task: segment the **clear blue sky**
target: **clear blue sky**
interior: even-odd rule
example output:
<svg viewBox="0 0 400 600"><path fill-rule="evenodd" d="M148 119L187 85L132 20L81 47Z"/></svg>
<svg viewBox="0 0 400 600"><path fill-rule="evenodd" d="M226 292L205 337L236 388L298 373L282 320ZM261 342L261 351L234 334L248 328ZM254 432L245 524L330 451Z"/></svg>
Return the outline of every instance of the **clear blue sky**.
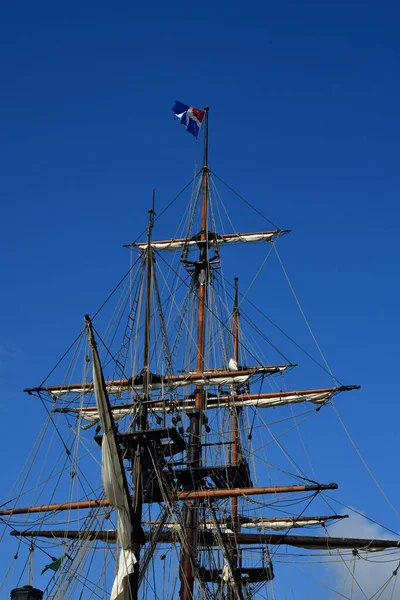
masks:
<svg viewBox="0 0 400 600"><path fill-rule="evenodd" d="M38 384L81 327L84 312L93 312L128 267L128 256L121 244L132 241L145 227L152 187L157 188L157 203L161 209L192 177L195 155L200 160L200 148L172 119L171 107L175 99L200 107L210 105L210 162L212 169L281 227L293 230L278 246L301 302L334 372L342 382L362 384L362 392L336 402L349 429L385 491L397 507L400 488L397 476L399 325L398 229L400 109L398 6L396 2L349 1L323 2L218 2L193 5L156 1L148 4L127 2L16 2L3 5L0 16L0 166L0 191L2 204L0 325L1 447L11 459L3 475L10 485L27 449L18 447L10 457L15 429L30 437L39 408L21 393L22 387ZM340 498L398 531L399 523L373 486L332 414L327 444L337 444L337 457L325 469L321 451L316 465L322 479L342 481ZM16 405L28 411L25 423L16 419ZM278 304L272 304L273 317L282 322ZM319 431L315 451L326 441Z"/></svg>

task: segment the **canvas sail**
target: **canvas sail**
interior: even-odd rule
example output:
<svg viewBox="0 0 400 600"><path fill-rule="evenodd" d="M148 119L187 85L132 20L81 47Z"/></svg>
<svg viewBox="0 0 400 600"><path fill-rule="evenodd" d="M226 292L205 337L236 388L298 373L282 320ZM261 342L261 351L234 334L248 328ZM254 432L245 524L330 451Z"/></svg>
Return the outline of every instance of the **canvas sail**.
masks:
<svg viewBox="0 0 400 600"><path fill-rule="evenodd" d="M113 507L117 509L118 519L118 533L119 541L122 547L120 554L118 570L112 588L110 600L123 600L125 588L128 581L127 577L133 572L137 561L132 549L132 527L129 503L129 497L126 493L125 487L124 474L113 428L113 423L103 383L102 371L96 347L93 345L93 382L98 416L104 432L102 442L102 480L105 493Z"/></svg>

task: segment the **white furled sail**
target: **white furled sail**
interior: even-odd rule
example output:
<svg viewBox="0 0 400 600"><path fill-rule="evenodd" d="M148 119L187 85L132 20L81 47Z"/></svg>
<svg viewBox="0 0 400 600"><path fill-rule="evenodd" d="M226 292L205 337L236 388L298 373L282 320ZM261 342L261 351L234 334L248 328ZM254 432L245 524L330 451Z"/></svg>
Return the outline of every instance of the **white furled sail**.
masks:
<svg viewBox="0 0 400 600"><path fill-rule="evenodd" d="M206 409L214 409L228 407L242 407L251 406L259 408L266 408L286 405L294 403L309 402L319 405L323 404L336 394L342 392L360 388L358 386L343 386L339 387L270 393L248 394L239 394L234 399L230 396L208 397L206 403ZM151 409L155 412L168 412L171 410L187 411L193 408L193 399L178 401L154 402ZM80 408L56 409L60 412L78 413L85 419L93 423L99 422L99 414L95 407ZM131 414L135 408L134 403L111 407L114 420L120 419Z"/></svg>
<svg viewBox="0 0 400 600"><path fill-rule="evenodd" d="M244 233L238 233L218 235L208 240L209 247L210 246L223 243L254 242L272 242L276 237L288 232L286 231L275 230L277 231L268 231ZM197 246L200 240L196 237L192 238L181 238L158 241L151 242L151 247L157 250L173 251L186 248ZM144 250L148 247L148 243L146 242L142 242L129 245Z"/></svg>
<svg viewBox="0 0 400 600"><path fill-rule="evenodd" d="M230 362L229 370L219 369L214 369L206 370L201 373L190 371L182 375L168 375L166 376L151 374L149 385L149 390L174 389L190 385L194 385L203 387L214 386L229 385L240 386L247 382L251 377L259 375L267 376L281 373L295 365L290 364L274 365L264 365L238 368L234 370ZM144 378L142 374L129 379L111 380L105 381L106 390L108 394L117 395L127 391L143 392ZM48 392L54 397L58 397L67 394L84 394L93 392L93 384L90 382L86 383L66 384L63 386L48 386L42 389Z"/></svg>
<svg viewBox="0 0 400 600"><path fill-rule="evenodd" d="M333 517L316 517L314 518L290 518L272 519L262 518L250 520L246 522L241 523L241 527L247 529L256 529L283 530L297 528L305 528L324 524Z"/></svg>
<svg viewBox="0 0 400 600"><path fill-rule="evenodd" d="M224 583L228 583L231 587L235 585L234 575L233 577L232 569L225 557L224 560L224 564L221 577L224 582Z"/></svg>
<svg viewBox="0 0 400 600"><path fill-rule="evenodd" d="M116 508L118 516L118 537L122 547L119 559L118 571L113 585L110 600L123 600L127 576L133 572L136 558L132 550L132 527L129 503L129 497L126 491L126 482L113 427L113 418L109 409L108 402L104 388L104 382L100 362L95 344L93 344L93 382L98 416L104 432L102 442L102 478L104 490L112 506Z"/></svg>
<svg viewBox="0 0 400 600"><path fill-rule="evenodd" d="M240 527L244 529L256 529L260 530L264 529L273 530L284 530L288 529L313 527L319 525L324 525L329 521L347 518L349 515L335 515L331 516L308 517L256 518L255 519L249 518L239 518ZM201 521L199 524L199 530L213 530L217 529L217 524L213 521ZM164 529L176 531L181 531L182 525L176 521L168 521L163 526ZM218 524L218 529L223 533L234 533L231 528L231 524L222 522ZM153 527L157 526L157 521L145 521L144 524Z"/></svg>

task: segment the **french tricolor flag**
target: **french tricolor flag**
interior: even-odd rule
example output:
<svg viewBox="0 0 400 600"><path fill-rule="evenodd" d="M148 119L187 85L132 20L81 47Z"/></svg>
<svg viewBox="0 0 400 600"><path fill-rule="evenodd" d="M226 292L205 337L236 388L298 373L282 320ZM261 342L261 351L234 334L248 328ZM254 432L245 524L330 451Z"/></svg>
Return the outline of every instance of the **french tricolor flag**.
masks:
<svg viewBox="0 0 400 600"><path fill-rule="evenodd" d="M186 128L186 130L197 138L205 113L204 111L188 106L180 102L176 101L174 106L172 110L173 110L176 119L180 121Z"/></svg>

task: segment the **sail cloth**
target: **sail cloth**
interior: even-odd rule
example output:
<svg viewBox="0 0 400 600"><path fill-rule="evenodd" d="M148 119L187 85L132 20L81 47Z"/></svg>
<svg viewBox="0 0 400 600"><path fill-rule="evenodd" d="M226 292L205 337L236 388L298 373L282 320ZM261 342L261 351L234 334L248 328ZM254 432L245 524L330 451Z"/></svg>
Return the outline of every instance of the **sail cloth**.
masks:
<svg viewBox="0 0 400 600"><path fill-rule="evenodd" d="M97 411L103 429L102 452L102 479L104 490L112 506L116 508L118 516L118 535L122 548L119 559L118 571L112 589L110 600L123 600L124 587L127 582L126 577L134 571L134 566L137 561L132 548L132 526L130 512L129 499L125 489L124 474L114 433L112 419L104 387L101 366L96 347L93 345L93 380Z"/></svg>
<svg viewBox="0 0 400 600"><path fill-rule="evenodd" d="M123 485L123 481L119 472L120 470L119 457L116 453L115 442L111 442L109 436L104 433L102 443L102 478L104 490L112 506L116 508L118 512L118 525L119 541L124 549L128 549L131 544L131 540L132 528L128 502L126 496Z"/></svg>
<svg viewBox="0 0 400 600"><path fill-rule="evenodd" d="M287 369L296 365L286 364L282 365L262 365L250 367L242 367L237 370L212 369L197 373L193 371L182 375L169 375L165 376L154 374L150 374L150 378L149 389L153 390L174 389L190 385L203 386L216 386L229 385L240 386L247 382L252 376L263 375L267 376L283 372ZM142 391L144 384L144 377L142 373L133 378L116 380L105 381L106 390L108 394L120 395L124 391ZM91 393L93 390L93 384L89 383L77 383L75 384L67 384L63 386L47 386L43 389L56 397L71 393Z"/></svg>
<svg viewBox="0 0 400 600"><path fill-rule="evenodd" d="M348 515L335 515L331 516L311 517L274 518L261 518L245 520L240 519L240 527L246 529L256 529L260 531L265 529L272 530L284 530L296 528L305 528L320 525L324 525L327 521L345 518ZM176 521L167 521L163 526L164 529L180 532L182 528L182 524ZM214 521L199 521L199 530L216 530L217 526ZM219 523L218 527L221 532L225 534L235 534L229 523ZM158 524L154 521L146 521L145 524L154 527Z"/></svg>
<svg viewBox="0 0 400 600"><path fill-rule="evenodd" d="M243 233L234 233L230 234L216 235L213 241L209 241L210 245L214 244L218 244L245 242L272 242L275 238L287 231L277 231L270 231ZM195 238L176 238L178 239L173 239L151 242L151 247L157 250L172 251L187 248L198 246L199 240ZM132 243L132 246L142 249L147 248L148 244L147 242Z"/></svg>
<svg viewBox="0 0 400 600"><path fill-rule="evenodd" d="M125 593L125 586L127 581L127 577L134 572L135 565L137 561L135 556L131 549L126 550L122 549L120 553L118 570L114 581L111 593L110 600L123 600L126 598Z"/></svg>
<svg viewBox="0 0 400 600"><path fill-rule="evenodd" d="M345 391L349 391L358 386L343 386L338 388L329 388L309 390L252 394L240 394L233 399L229 396L209 397L206 400L206 409L213 409L227 407L242 407L251 406L259 408L266 408L286 405L295 403L310 402L317 405L321 405L328 401L331 397L340 392ZM193 399L170 403L161 401L152 405L153 412L168 412L172 409L174 410L187 411L193 408ZM93 423L97 422L99 419L98 411L93 407L88 407L84 408L70 408L65 410L69 412L74 412L79 414L85 419ZM112 406L112 412L114 420L118 420L132 413L134 409L134 404Z"/></svg>
<svg viewBox="0 0 400 600"><path fill-rule="evenodd" d="M226 559L225 557L224 559L224 565L222 571L221 577L223 582L229 584L230 586L234 586L235 585L235 581L233 576L232 569Z"/></svg>

